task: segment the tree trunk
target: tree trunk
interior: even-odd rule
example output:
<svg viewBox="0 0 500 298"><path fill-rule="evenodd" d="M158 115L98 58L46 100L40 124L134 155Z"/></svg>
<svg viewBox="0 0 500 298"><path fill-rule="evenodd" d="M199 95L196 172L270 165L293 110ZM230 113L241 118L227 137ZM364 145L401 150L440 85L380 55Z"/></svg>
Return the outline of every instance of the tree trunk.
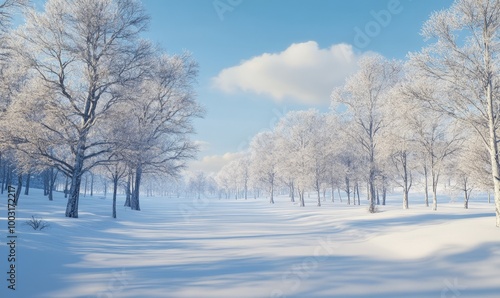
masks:
<svg viewBox="0 0 500 298"><path fill-rule="evenodd" d="M86 197L87 191L87 186L88 176L89 175L85 174L84 190L84 197Z"/></svg>
<svg viewBox="0 0 500 298"><path fill-rule="evenodd" d="M69 178L70 177L66 176L65 183L64 194L64 198L67 198L68 196L68 192Z"/></svg>
<svg viewBox="0 0 500 298"><path fill-rule="evenodd" d="M407 153L403 152L401 160L402 160L403 178L403 192L404 190L403 199L403 209L409 209L409 191L411 187L412 181L411 182L412 178L411 172L408 171L407 158Z"/></svg>
<svg viewBox="0 0 500 298"><path fill-rule="evenodd" d="M130 171L127 178L126 188L125 186L126 199L124 205L126 207L131 207L131 184L132 174Z"/></svg>
<svg viewBox="0 0 500 298"><path fill-rule="evenodd" d="M413 179L410 177L412 177L411 172L409 174L408 171L407 167L406 154L404 157L403 170L404 168L404 174L403 179L404 177L403 186L404 193L403 202L403 208L405 209L409 209L409 191L411 187L412 181L408 181Z"/></svg>
<svg viewBox="0 0 500 298"><path fill-rule="evenodd" d="M272 181L270 189L270 204L274 204L274 184Z"/></svg>
<svg viewBox="0 0 500 298"><path fill-rule="evenodd" d="M75 176L72 179L70 190L68 198L68 202L66 210L66 217L74 218L78 218L78 213L79 195L79 191L81 184L81 175L77 175L73 174Z"/></svg>
<svg viewBox="0 0 500 298"><path fill-rule="evenodd" d="M384 179L384 183L382 187L382 205L384 205L385 207L386 203L387 187L386 188L385 181L385 176Z"/></svg>
<svg viewBox="0 0 500 298"><path fill-rule="evenodd" d="M49 200L52 201L53 199L53 192L56 179L57 179L58 172L57 170L54 174L54 169L52 166L50 170L49 183L49 188L48 192Z"/></svg>
<svg viewBox="0 0 500 298"><path fill-rule="evenodd" d="M342 204L342 198L340 190L340 188L336 189L338 190L339 199Z"/></svg>
<svg viewBox="0 0 500 298"><path fill-rule="evenodd" d="M360 198L359 185L360 184L356 183L356 187L357 191L356 190L357 194L358 202L358 206L360 206Z"/></svg>
<svg viewBox="0 0 500 298"><path fill-rule="evenodd" d="M11 184L12 186L12 179L13 173L13 169L11 165L8 165L7 167L6 182L5 189L7 189Z"/></svg>
<svg viewBox="0 0 500 298"><path fill-rule="evenodd" d="M428 172L427 167L428 166L424 165L424 183L425 199L425 203L426 207L429 207L429 202L428 185Z"/></svg>
<svg viewBox="0 0 500 298"><path fill-rule="evenodd" d="M335 191L334 193L335 189L333 180L332 178L331 185L331 191L332 203L335 202L335 197L334 195Z"/></svg>
<svg viewBox="0 0 500 298"><path fill-rule="evenodd" d="M13 184L14 174L14 167L10 165L9 165L8 169L7 178L7 184L6 188L8 188L8 186Z"/></svg>
<svg viewBox="0 0 500 298"><path fill-rule="evenodd" d="M138 165L136 169L135 178L134 188L131 199L131 209L133 210L140 211L139 192L140 194L140 185L142 177L142 165Z"/></svg>
<svg viewBox="0 0 500 298"><path fill-rule="evenodd" d="M317 199L317 206L320 207L321 207L321 190L319 185L317 184L319 183L316 183Z"/></svg>
<svg viewBox="0 0 500 298"><path fill-rule="evenodd" d="M433 211L437 211L437 194L433 189ZM434 190L434 185L433 188Z"/></svg>
<svg viewBox="0 0 500 298"><path fill-rule="evenodd" d="M409 209L409 200L408 196L409 196L407 189L404 189L403 200L403 209Z"/></svg>
<svg viewBox="0 0 500 298"><path fill-rule="evenodd" d="M18 174L18 185L16 190L14 203L17 207L19 199L21 192L21 190L23 182L23 176L22 174Z"/></svg>
<svg viewBox="0 0 500 298"><path fill-rule="evenodd" d="M93 196L94 182L94 174L92 173L90 173L91 177L91 183L90 190L90 194L91 198Z"/></svg>
<svg viewBox="0 0 500 298"><path fill-rule="evenodd" d="M465 190L464 193L464 208L467 209L468 209L468 203L469 199L467 190Z"/></svg>
<svg viewBox="0 0 500 298"><path fill-rule="evenodd" d="M496 226L500 228L500 164L498 146L498 137L496 134L496 130L495 119L497 115L494 114L494 103L492 83L492 79L490 78L487 88L486 92L487 96L488 108L488 118L489 122L488 124L489 128L490 154L492 170L492 175L494 187L494 192L496 216ZM490 61L488 54L485 60Z"/></svg>
<svg viewBox="0 0 500 298"><path fill-rule="evenodd" d="M248 194L248 183L247 179L245 179L244 186L244 199L247 200Z"/></svg>
<svg viewBox="0 0 500 298"><path fill-rule="evenodd" d="M107 180L104 180L104 191L103 189L104 193L104 198L108 197L107 196Z"/></svg>
<svg viewBox="0 0 500 298"><path fill-rule="evenodd" d="M54 169L52 166L49 170L48 177L49 183L47 193L48 191L48 195L49 201L53 201L53 183Z"/></svg>
<svg viewBox="0 0 500 298"><path fill-rule="evenodd" d="M431 170L432 182L433 200L433 210L436 211L437 211L437 189L439 177L439 174L434 171L436 170L432 169Z"/></svg>
<svg viewBox="0 0 500 298"><path fill-rule="evenodd" d="M77 153L75 157L75 161L73 169L70 191L65 216L72 218L78 218L79 196L80 191L82 174L84 161L85 145L86 136L82 136L79 141Z"/></svg>
<svg viewBox="0 0 500 298"><path fill-rule="evenodd" d="M356 187L357 189L357 184L355 184L355 186L353 188L353 205L356 205L356 195L357 191Z"/></svg>
<svg viewBox="0 0 500 298"><path fill-rule="evenodd" d="M300 207L305 207L305 197L304 199L305 194L303 188L302 191L299 187L298 189L300 200Z"/></svg>
<svg viewBox="0 0 500 298"><path fill-rule="evenodd" d="M350 181L349 177L346 176L345 180L346 186L346 191L348 199L348 200L347 204L349 205L351 204L350 187Z"/></svg>
<svg viewBox="0 0 500 298"><path fill-rule="evenodd" d="M49 183L50 179L49 175L49 170L45 170L43 173L43 180L44 192L44 196L47 196L49 192Z"/></svg>
<svg viewBox="0 0 500 298"><path fill-rule="evenodd" d="M289 190L290 192L291 202L295 202L295 197L294 195L295 191L294 186L294 182L291 182L290 185Z"/></svg>
<svg viewBox="0 0 500 298"><path fill-rule="evenodd" d="M112 210L112 214L113 218L115 218L117 217L116 206L117 188L118 186L118 173L119 172L115 171L115 175L113 178L113 197Z"/></svg>
<svg viewBox="0 0 500 298"><path fill-rule="evenodd" d="M375 207L376 201L376 195L375 176L375 169L373 156L372 155L371 162L369 176L369 190L370 200L369 212L374 213L376 212L376 205Z"/></svg>
<svg viewBox="0 0 500 298"><path fill-rule="evenodd" d="M30 184L31 176L31 171L29 171L27 175L26 182L25 190L24 195L29 195Z"/></svg>
<svg viewBox="0 0 500 298"><path fill-rule="evenodd" d="M6 177L6 162L3 162L2 165L2 170L3 174L2 172L1 189L1 194L3 194L5 189Z"/></svg>

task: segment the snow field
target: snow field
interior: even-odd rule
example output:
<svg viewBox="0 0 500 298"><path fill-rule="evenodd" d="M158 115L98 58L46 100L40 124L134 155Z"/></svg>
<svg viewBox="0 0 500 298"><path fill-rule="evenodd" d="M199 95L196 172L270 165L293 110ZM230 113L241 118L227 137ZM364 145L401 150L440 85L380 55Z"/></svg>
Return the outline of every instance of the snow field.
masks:
<svg viewBox="0 0 500 298"><path fill-rule="evenodd" d="M500 292L500 231L494 227L493 205L480 200L473 200L469 210L463 209L462 202L442 199L437 212L423 206L420 194L412 197L409 210L402 210L399 195L390 196L387 206L380 206L381 213L368 214L365 200L361 200L363 206L348 206L339 202L323 202L323 207L316 207L313 194L307 199L305 209L295 205L286 197L277 197L275 205L269 205L266 199L239 200L156 198L142 198L142 211L136 212L123 208L123 197L118 200L118 219L111 219L111 198L81 197L79 219L64 218L66 200L58 192L51 203L36 189L31 195L21 197L17 211L16 226L18 235L16 291L8 290L6 278L2 278L0 297L258 297L497 297ZM32 215L40 217L51 224L48 230L34 231L23 223ZM0 239L7 242L6 193L0 204ZM0 272L7 272L7 247L3 244L0 250Z"/></svg>

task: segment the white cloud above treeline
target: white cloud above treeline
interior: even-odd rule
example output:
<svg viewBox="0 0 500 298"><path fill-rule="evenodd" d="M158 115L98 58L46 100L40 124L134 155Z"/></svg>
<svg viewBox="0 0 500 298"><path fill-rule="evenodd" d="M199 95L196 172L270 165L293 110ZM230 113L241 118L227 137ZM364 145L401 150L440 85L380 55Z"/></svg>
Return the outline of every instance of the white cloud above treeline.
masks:
<svg viewBox="0 0 500 298"><path fill-rule="evenodd" d="M269 97L278 102L289 100L308 105L327 105L330 101L330 95L334 87L339 86L344 83L345 79L356 71L359 58L363 55L355 53L352 46L347 44L337 44L322 50L314 40L306 42L293 44L280 53L266 53L242 62L239 65L224 69L213 79L213 83L216 88L229 94L237 92L249 92Z"/></svg>
<svg viewBox="0 0 500 298"><path fill-rule="evenodd" d="M206 156L198 160L191 161L188 168L192 171L202 171L206 173L211 173L215 174L220 171L221 168L232 161L241 157L245 154L241 152L229 152L222 155L212 155Z"/></svg>

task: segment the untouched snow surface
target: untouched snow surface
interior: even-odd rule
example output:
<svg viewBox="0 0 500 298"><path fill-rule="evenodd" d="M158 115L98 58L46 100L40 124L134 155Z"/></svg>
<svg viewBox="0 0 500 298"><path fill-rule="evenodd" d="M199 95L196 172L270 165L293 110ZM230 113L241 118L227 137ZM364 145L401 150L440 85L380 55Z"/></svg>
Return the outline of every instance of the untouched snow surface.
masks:
<svg viewBox="0 0 500 298"><path fill-rule="evenodd" d="M348 206L344 203L324 202L323 207L317 207L312 195L304 209L292 204L287 197L279 197L275 205L269 205L265 199L234 200L202 199L142 198L142 211L134 212L123 207L123 197L118 202L118 220L111 219L111 198L81 197L79 219L64 218L66 200L58 193L52 203L37 190L32 190L32 195L21 197L16 216L16 291L8 289L8 252L7 194L2 195L0 206L0 229L1 233L0 264L1 280L0 297L46 298L91 297L306 297L378 297L391 298L414 297L500 297L500 230L494 227L493 204L473 200L469 210L464 210L460 201L441 203L437 212L423 206L420 195L412 197L410 210L402 210L399 197L395 195L377 214L368 214L366 206ZM35 232L23 223L34 214L50 223L50 229Z"/></svg>

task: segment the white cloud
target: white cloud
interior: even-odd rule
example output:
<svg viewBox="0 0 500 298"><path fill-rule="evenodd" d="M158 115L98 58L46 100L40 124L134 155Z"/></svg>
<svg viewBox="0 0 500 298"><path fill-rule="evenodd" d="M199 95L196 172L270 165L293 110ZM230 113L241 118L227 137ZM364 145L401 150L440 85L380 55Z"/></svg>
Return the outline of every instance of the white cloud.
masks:
<svg viewBox="0 0 500 298"><path fill-rule="evenodd" d="M197 160L190 162L189 166L189 170L194 172L197 171L202 171L206 173L216 173L225 165L232 161L237 159L241 157L244 153L240 152L235 153L229 152L222 155L212 155L203 157L201 160Z"/></svg>
<svg viewBox="0 0 500 298"><path fill-rule="evenodd" d="M261 95L266 95L277 101L283 101L289 99L305 104L328 104L330 100L330 95L334 87L341 85L349 75L353 74L357 68L357 62L362 55L355 54L351 45L345 44L332 45L329 49L320 49L315 41L293 44L281 53L266 53L242 62L240 65L224 69L212 80L215 87L227 93L233 93L238 91L251 92Z"/></svg>
<svg viewBox="0 0 500 298"><path fill-rule="evenodd" d="M210 147L210 143L206 141L200 140L196 140L192 142L195 144L193 145L197 146L200 151L205 151L209 149Z"/></svg>

